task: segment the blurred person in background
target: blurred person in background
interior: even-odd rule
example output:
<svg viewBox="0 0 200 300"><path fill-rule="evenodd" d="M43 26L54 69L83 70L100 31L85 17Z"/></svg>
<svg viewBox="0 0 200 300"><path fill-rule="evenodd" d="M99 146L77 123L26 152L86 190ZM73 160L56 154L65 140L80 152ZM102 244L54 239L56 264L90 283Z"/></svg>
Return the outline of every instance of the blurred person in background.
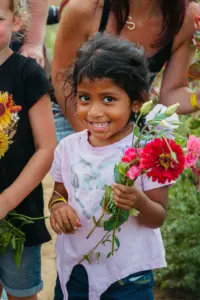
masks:
<svg viewBox="0 0 200 300"><path fill-rule="evenodd" d="M200 13L199 5L196 1L184 0L171 1L159 0L87 0L83 1L75 0L63 0L61 5L62 15L58 29L52 71L52 77L56 99L61 109L55 103L58 118L56 122L57 129L61 138L75 131L79 131L83 129L82 125L78 122L70 104L70 101L66 101L65 97L69 92L64 87L64 83L59 75L60 72L69 68L72 64L77 51L82 44L94 33L99 31L117 34L121 37L140 44L144 47L146 55L149 60L149 64L152 75L152 83L156 74L161 71L162 67L166 65L160 91L160 102L165 105L170 105L174 103L180 102L179 114L186 114L196 111L200 106L200 92L192 93L188 86L188 69L194 54L194 49L191 48L193 34L195 30L194 23L194 16Z"/></svg>
<svg viewBox="0 0 200 300"><path fill-rule="evenodd" d="M11 44L12 50L18 52L27 57L31 57L35 59L44 68L44 38L45 34L46 24L48 13L48 0L21 0L26 7L27 5L27 9L29 16L29 21L27 25L26 32L22 40L14 40Z"/></svg>

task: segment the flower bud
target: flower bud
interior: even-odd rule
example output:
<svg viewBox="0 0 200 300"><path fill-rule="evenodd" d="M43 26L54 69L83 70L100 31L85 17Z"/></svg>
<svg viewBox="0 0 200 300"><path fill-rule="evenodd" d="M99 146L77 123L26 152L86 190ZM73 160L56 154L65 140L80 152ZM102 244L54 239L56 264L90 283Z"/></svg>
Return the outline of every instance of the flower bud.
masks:
<svg viewBox="0 0 200 300"><path fill-rule="evenodd" d="M177 104L175 104L171 106L169 106L165 112L166 115L169 116L173 115L176 111L180 105L178 102Z"/></svg>
<svg viewBox="0 0 200 300"><path fill-rule="evenodd" d="M169 128L169 124L164 120L162 120L159 125L163 127Z"/></svg>
<svg viewBox="0 0 200 300"><path fill-rule="evenodd" d="M152 106L153 102L152 100L149 101L144 103L142 106L140 111L141 115L147 115L149 113Z"/></svg>

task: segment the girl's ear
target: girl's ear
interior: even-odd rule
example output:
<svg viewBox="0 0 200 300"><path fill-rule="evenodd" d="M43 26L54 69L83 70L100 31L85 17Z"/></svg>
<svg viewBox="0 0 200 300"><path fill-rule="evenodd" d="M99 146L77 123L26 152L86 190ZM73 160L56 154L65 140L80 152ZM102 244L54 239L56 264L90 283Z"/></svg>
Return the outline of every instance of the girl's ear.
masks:
<svg viewBox="0 0 200 300"><path fill-rule="evenodd" d="M21 17L19 16L14 16L13 25L13 30L11 30L15 33L19 31L21 30L19 29L21 29L23 25L23 21Z"/></svg>
<svg viewBox="0 0 200 300"><path fill-rule="evenodd" d="M142 106L145 102L149 100L149 96L147 92L141 92L138 98L138 100L134 100L132 104L132 111L135 113L139 112Z"/></svg>
<svg viewBox="0 0 200 300"><path fill-rule="evenodd" d="M134 113L138 113L139 112L141 107L143 103L142 104L141 100L134 100L134 102L132 104L132 112Z"/></svg>

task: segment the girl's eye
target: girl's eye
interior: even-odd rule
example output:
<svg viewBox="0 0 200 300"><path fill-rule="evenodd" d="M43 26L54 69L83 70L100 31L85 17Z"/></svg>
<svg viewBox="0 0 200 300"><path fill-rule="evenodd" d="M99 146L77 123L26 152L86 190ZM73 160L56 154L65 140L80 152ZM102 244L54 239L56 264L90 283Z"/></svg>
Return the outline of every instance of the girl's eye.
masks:
<svg viewBox="0 0 200 300"><path fill-rule="evenodd" d="M89 101L89 96L83 95L79 95L79 98L81 102L85 102Z"/></svg>
<svg viewBox="0 0 200 300"><path fill-rule="evenodd" d="M110 103L116 100L114 98L110 96L106 96L104 99L105 104L106 103Z"/></svg>

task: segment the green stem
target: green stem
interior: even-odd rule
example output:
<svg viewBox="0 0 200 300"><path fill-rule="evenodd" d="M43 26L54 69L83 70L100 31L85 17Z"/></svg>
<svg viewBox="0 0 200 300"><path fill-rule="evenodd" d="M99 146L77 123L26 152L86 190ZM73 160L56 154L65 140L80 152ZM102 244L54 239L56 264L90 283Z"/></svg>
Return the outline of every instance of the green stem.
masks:
<svg viewBox="0 0 200 300"><path fill-rule="evenodd" d="M13 212L11 212L7 215L10 216L21 217L25 219L34 221L38 220L42 220L50 218L48 217L42 217L34 218L26 216L22 214L20 214Z"/></svg>
<svg viewBox="0 0 200 300"><path fill-rule="evenodd" d="M102 213L100 217L95 223L95 225L90 231L86 238L86 239L90 239L89 238L97 227L98 227L100 222L103 218L105 215L105 213Z"/></svg>
<svg viewBox="0 0 200 300"><path fill-rule="evenodd" d="M137 126L142 115L141 116L141 112L137 119L133 127L133 134L132 145L133 148L134 144L134 136L135 138L134 134L134 130L136 126Z"/></svg>
<svg viewBox="0 0 200 300"><path fill-rule="evenodd" d="M2 219L2 223L3 223L8 227L17 235L23 237L26 235L20 230L14 226L9 222L4 219L3 221Z"/></svg>
<svg viewBox="0 0 200 300"><path fill-rule="evenodd" d="M112 252L111 250L112 253L112 257L114 255L115 245L115 238L116 228L119 216L120 210L119 208L117 214L116 218L116 222L115 222L112 236Z"/></svg>
<svg viewBox="0 0 200 300"><path fill-rule="evenodd" d="M97 244L90 252L87 253L89 254L84 255L80 261L77 263L80 264L84 261L86 256L90 256L92 252L94 252L99 245L105 240L110 233L111 232L107 232L103 237Z"/></svg>

